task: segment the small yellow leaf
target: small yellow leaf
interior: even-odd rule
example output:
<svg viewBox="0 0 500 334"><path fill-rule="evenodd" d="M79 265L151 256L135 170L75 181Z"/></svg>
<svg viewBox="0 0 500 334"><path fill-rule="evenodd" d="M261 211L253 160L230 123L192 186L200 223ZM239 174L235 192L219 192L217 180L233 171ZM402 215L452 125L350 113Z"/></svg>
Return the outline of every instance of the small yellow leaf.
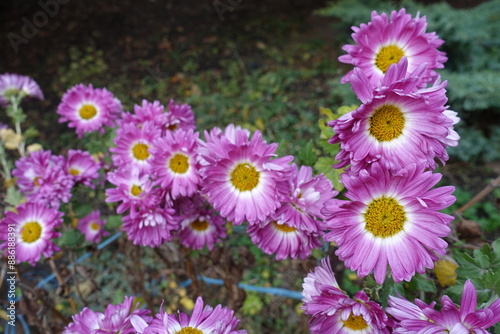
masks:
<svg viewBox="0 0 500 334"><path fill-rule="evenodd" d="M26 149L30 153L42 150L43 146L37 143L33 143L35 144L28 145Z"/></svg>
<svg viewBox="0 0 500 334"><path fill-rule="evenodd" d="M452 286L456 284L457 275L455 270L459 267L452 258L448 257L443 257L435 263L435 273L439 283L442 287L448 286Z"/></svg>
<svg viewBox="0 0 500 334"><path fill-rule="evenodd" d="M187 297L182 297L179 302L184 308L190 311L194 308L194 301Z"/></svg>
<svg viewBox="0 0 500 334"><path fill-rule="evenodd" d="M255 122L255 123L257 127L260 131L264 131L265 127L265 125L263 119L260 117L258 117Z"/></svg>
<svg viewBox="0 0 500 334"><path fill-rule="evenodd" d="M23 139L22 135L16 133L11 129L1 129L0 132L0 137L2 141L3 141L6 148L11 150L16 149L18 148L20 144Z"/></svg>

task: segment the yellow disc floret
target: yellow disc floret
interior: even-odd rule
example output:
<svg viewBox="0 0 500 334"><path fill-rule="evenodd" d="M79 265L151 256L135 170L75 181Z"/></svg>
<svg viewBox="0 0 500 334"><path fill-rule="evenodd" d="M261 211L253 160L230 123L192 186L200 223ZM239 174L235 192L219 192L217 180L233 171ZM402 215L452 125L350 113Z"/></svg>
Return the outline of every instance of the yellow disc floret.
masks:
<svg viewBox="0 0 500 334"><path fill-rule="evenodd" d="M85 120L89 120L96 116L97 112L97 111L96 107L92 105L87 104L85 105L84 105L80 108L79 113L80 117Z"/></svg>
<svg viewBox="0 0 500 334"><path fill-rule="evenodd" d="M134 196L139 196L137 195L141 194L142 190L140 187L141 186L133 185L131 188L131 194Z"/></svg>
<svg viewBox="0 0 500 334"><path fill-rule="evenodd" d="M70 167L69 172L72 176L76 176L81 174L81 173L78 169L72 168L71 169Z"/></svg>
<svg viewBox="0 0 500 334"><path fill-rule="evenodd" d="M189 327L185 327L175 333L178 334L202 334L204 333L200 330L195 328Z"/></svg>
<svg viewBox="0 0 500 334"><path fill-rule="evenodd" d="M386 141L390 141L399 137L403 132L405 124L405 118L403 112L397 107L393 105L383 105L375 110L369 120L369 133L376 139L380 142Z"/></svg>
<svg viewBox="0 0 500 334"><path fill-rule="evenodd" d="M150 154L148 150L148 145L142 143L138 143L134 145L132 149L133 156L138 160L145 160L149 158Z"/></svg>
<svg viewBox="0 0 500 334"><path fill-rule="evenodd" d="M32 243L36 241L41 237L42 231L42 227L40 223L33 221L34 222L29 222L24 225L21 231L21 238L24 242L28 243Z"/></svg>
<svg viewBox="0 0 500 334"><path fill-rule="evenodd" d="M208 222L204 220L196 220L192 222L191 225L192 228L197 231L205 231L209 226Z"/></svg>
<svg viewBox="0 0 500 334"><path fill-rule="evenodd" d="M382 197L372 201L368 206L367 210L364 214L364 218L366 223L365 229L373 234L374 236L384 238L393 236L400 232L403 228L406 221L406 217L404 209L394 198L388 197Z"/></svg>
<svg viewBox="0 0 500 334"><path fill-rule="evenodd" d="M346 327L352 330L362 330L368 327L368 325L361 314L357 316L352 313L351 313L348 319L344 321L343 322L345 327Z"/></svg>
<svg viewBox="0 0 500 334"><path fill-rule="evenodd" d="M377 54L375 60L375 66L383 72L385 73L388 70L389 66L395 63L398 63L400 59L404 56L403 50L397 46L393 45L389 45L381 48Z"/></svg>
<svg viewBox="0 0 500 334"><path fill-rule="evenodd" d="M296 228L293 227L286 224L279 224L275 221L273 221L273 224L275 228L283 232L287 233L296 231Z"/></svg>
<svg viewBox="0 0 500 334"><path fill-rule="evenodd" d="M242 163L237 165L231 173L231 177L230 180L234 187L240 191L249 191L253 189L257 186L259 182L260 174L256 169L256 168L247 163Z"/></svg>
<svg viewBox="0 0 500 334"><path fill-rule="evenodd" d="M172 171L179 174L183 174L187 172L188 168L189 168L188 157L182 154L177 153L170 159L169 166Z"/></svg>

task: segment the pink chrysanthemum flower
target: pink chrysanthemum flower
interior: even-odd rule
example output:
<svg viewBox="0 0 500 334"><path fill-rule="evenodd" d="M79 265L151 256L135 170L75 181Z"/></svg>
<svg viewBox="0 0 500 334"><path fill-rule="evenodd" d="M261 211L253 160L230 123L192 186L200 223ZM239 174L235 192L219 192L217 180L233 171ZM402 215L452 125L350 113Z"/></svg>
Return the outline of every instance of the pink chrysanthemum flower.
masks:
<svg viewBox="0 0 500 334"><path fill-rule="evenodd" d="M151 103L146 100L143 100L141 105L134 105L134 113L123 113L121 119L119 120L119 124L120 128L123 124L135 124L138 128L142 127L144 123L148 122L152 122L156 126L161 129L165 129L167 122L167 114L164 110L164 106L158 101Z"/></svg>
<svg viewBox="0 0 500 334"><path fill-rule="evenodd" d="M123 217L123 221L122 230L127 233L128 239L132 241L134 245L139 245L143 246L156 247L160 246L164 242L169 242L172 238L172 232L178 229L179 224L178 220L174 218L175 210L169 207L164 207L156 205L148 207L140 207L134 216L128 215Z"/></svg>
<svg viewBox="0 0 500 334"><path fill-rule="evenodd" d="M176 315L169 315L167 326L167 333L192 334L214 333L223 334L247 334L245 330L236 330L240 320L234 316L234 311L220 305L218 305L214 308L207 305L205 307L201 297L197 298L191 317L184 313L180 313Z"/></svg>
<svg viewBox="0 0 500 334"><path fill-rule="evenodd" d="M55 209L49 208L44 205L33 203L26 204L22 204L16 208L17 213L9 211L0 223L0 240L4 241L0 246L1 249L7 249L13 237L15 240L15 258L17 263L28 262L33 266L40 260L41 256L49 257L60 249L52 242L52 239L59 237L60 233L53 230L62 223L62 218L63 214Z"/></svg>
<svg viewBox="0 0 500 334"><path fill-rule="evenodd" d="M81 312L77 314L72 316L72 322L63 330L62 334L94 334L99 328L99 320L103 318L103 314L99 312L95 312L88 308L84 307Z"/></svg>
<svg viewBox="0 0 500 334"><path fill-rule="evenodd" d="M287 179L290 167L289 162L293 161L293 156L289 156L273 159L278 144L268 144L263 140L260 131L256 131L250 140L248 131L229 125L226 129L224 134L217 128L205 133L207 143L200 151L203 160L200 172L203 178L202 187L202 192L208 196L208 200L213 207L220 212L221 216L238 225L246 220L251 224L263 221L280 206L288 191Z"/></svg>
<svg viewBox="0 0 500 334"><path fill-rule="evenodd" d="M59 122L69 122L68 125L70 128L74 128L78 136L81 137L86 133L96 131L104 132L104 126L110 127L114 126L114 121L122 111L121 102L107 90L103 88L95 88L90 84L86 86L82 84L78 84L70 89L63 95L62 100L58 107L57 112L60 116Z"/></svg>
<svg viewBox="0 0 500 334"><path fill-rule="evenodd" d="M194 114L190 105L186 104L176 104L174 100L172 99L169 104L167 116L167 120L165 125L167 129L171 131L175 131L180 129L187 130L196 130L195 119Z"/></svg>
<svg viewBox="0 0 500 334"><path fill-rule="evenodd" d="M131 317L138 317L147 322L150 322L152 318L148 315L150 311L146 309L138 309L139 302L133 305L134 297L125 297L124 302L117 305L109 304L104 313L94 312L85 307L79 314L72 317L73 322L68 325L63 332L63 334L102 334L117 333L124 334L137 333L131 323Z"/></svg>
<svg viewBox="0 0 500 334"><path fill-rule="evenodd" d="M500 322L500 299L496 300L486 308L477 310L477 294L474 286L468 279L465 284L460 306L458 308L446 294L441 299L442 307L440 311L434 309L435 303L428 305L417 299L414 304L402 298L390 296L389 301L389 307L385 310L398 321L393 333L406 333L411 334L424 333L490 333L485 330L499 322Z"/></svg>
<svg viewBox="0 0 500 334"><path fill-rule="evenodd" d="M399 64L391 66L381 83L381 87L372 90L367 78L361 70L355 69L351 79L351 83L354 90L363 104L357 109L335 120L329 122L329 126L333 127L335 135L330 139L330 143L341 143L341 150L336 157L339 162L334 168L341 168L351 164L350 171L356 173L363 169L369 168L369 164L379 160L387 168L392 168L396 170L412 163L422 164L427 168L434 170L437 166L435 161L436 157L444 164L448 159L448 155L445 150L447 146L457 146L459 137L453 129L453 125L457 120L453 113L447 112L445 90L446 82L441 83L437 80L432 87L421 89L417 88L419 79L425 67L420 67L407 78L406 73L407 63L404 57Z"/></svg>
<svg viewBox="0 0 500 334"><path fill-rule="evenodd" d="M99 174L100 164L91 156L89 152L78 150L69 150L67 155L66 166L67 173L71 175L74 181L81 183L93 189L94 187L92 180L95 180L99 178Z"/></svg>
<svg viewBox="0 0 500 334"><path fill-rule="evenodd" d="M356 270L359 277L364 277L373 270L376 282L382 284L385 278L388 264L391 269L393 279L397 282L404 280L409 281L416 272L423 273L426 268L433 268L438 255L444 255L447 244L441 237L447 236L450 231L449 224L454 217L439 212L453 203L456 199L452 194L454 187L449 186L431 189L441 178L441 174L422 171L421 167L411 165L395 174L374 163L370 171L363 170L357 175L343 174L341 180L347 190L345 196L351 200L337 207L333 206L324 210L326 215L330 215L325 222L330 231L323 238L327 241L334 241L338 246L336 253L349 269Z"/></svg>
<svg viewBox="0 0 500 334"><path fill-rule="evenodd" d="M17 178L16 183L21 193L26 194L32 193L39 185L38 180L44 176L46 169L54 164L53 157L50 151L41 150L33 152L27 157L21 158L15 162L16 168L12 170L12 175Z"/></svg>
<svg viewBox="0 0 500 334"><path fill-rule="evenodd" d="M71 197L71 192L74 182L72 177L66 170L66 160L61 156L53 156L50 151L41 151L32 152L29 157L24 157L16 161L16 168L12 173L17 179L17 183L21 193L26 194L28 202L35 202L46 205L51 207L58 208L61 202L67 203Z"/></svg>
<svg viewBox="0 0 500 334"><path fill-rule="evenodd" d="M193 195L198 189L198 185L200 181L198 157L197 150L199 133L191 130L185 131L181 129L174 132L167 132L164 137L157 139L152 147L151 152L154 157L151 163L152 168L151 170L156 176L158 182L162 188L167 189L170 193L171 198L175 199L181 196L187 197Z"/></svg>
<svg viewBox="0 0 500 334"><path fill-rule="evenodd" d="M219 242L221 239L226 238L225 220L217 214L211 209L207 208L206 202L202 201L200 196L195 196L194 199L182 199L182 203L177 203L176 208L183 213L179 214L180 228L178 235L180 241L183 246L192 249L202 249L205 245L209 250L213 250L214 244Z"/></svg>
<svg viewBox="0 0 500 334"><path fill-rule="evenodd" d="M103 228L106 223L106 219L101 219L99 210L95 210L85 217L79 220L78 224L78 228L85 236L85 240L94 243L98 243L102 237L109 236L109 232L108 232Z"/></svg>
<svg viewBox="0 0 500 334"><path fill-rule="evenodd" d="M341 48L349 54L339 56L339 61L353 65L365 73L372 87L377 87L378 83L384 76L391 65L399 62L405 56L408 60L408 68L405 75L414 71L422 64L427 64L427 68L421 77L421 85L435 80L438 75L434 70L444 67L443 63L447 60L445 53L436 49L444 43L434 32L430 33L425 32L427 25L425 16L421 18L418 16L412 19L410 14L406 14L404 7L398 12L392 11L389 18L385 12L379 15L375 10L372 14L371 21L358 27L353 27L354 32L352 36L356 44L352 45L345 45ZM342 83L351 81L353 70L342 78Z"/></svg>
<svg viewBox="0 0 500 334"><path fill-rule="evenodd" d="M142 172L137 168L133 166L126 166L113 172L108 173L107 178L110 183L117 187L106 189L106 202L121 202L117 208L117 213L121 214L130 208L130 210L133 217L138 207L146 207L153 206L159 203L161 200L158 190L154 189L149 173Z"/></svg>
<svg viewBox="0 0 500 334"><path fill-rule="evenodd" d="M366 293L362 291L358 292L353 299L340 289L333 272L328 258L322 260L320 265L304 279L303 289L303 308L306 314L313 316L309 323L309 327L312 334L344 334L363 333L370 334L389 333L387 326L388 318L379 304L375 302L370 301Z"/></svg>
<svg viewBox="0 0 500 334"><path fill-rule="evenodd" d="M154 140L160 137L160 129L155 126L154 123L148 121L140 128L133 124L123 124L114 140L116 146L109 149L113 153L112 158L114 164L118 167L126 165L129 166L134 166L143 171L150 171L151 167L150 163L152 162L153 156L150 151L153 145Z"/></svg>
<svg viewBox="0 0 500 334"><path fill-rule="evenodd" d="M316 233L323 228L320 219L325 219L321 212L325 202L338 194L333 188L331 181L322 174L313 177L312 168L307 166L301 166L299 170L294 163L291 169L291 176L289 180L290 186L290 198L280 207L276 213L279 221L285 222L289 225L303 230Z"/></svg>
<svg viewBox="0 0 500 334"><path fill-rule="evenodd" d="M42 100L45 98L40 88L36 82L30 77L16 74L3 73L5 74L0 75L0 105L5 107L11 103L11 99L16 96L27 97L33 97Z"/></svg>
<svg viewBox="0 0 500 334"><path fill-rule="evenodd" d="M295 227L289 223L275 218L267 220L258 224L251 225L247 228L247 232L251 238L252 242L260 248L265 254L275 254L276 260L282 260L290 258L296 259L299 258L304 259L311 254L312 249L320 248L322 244L318 233L300 229Z"/></svg>

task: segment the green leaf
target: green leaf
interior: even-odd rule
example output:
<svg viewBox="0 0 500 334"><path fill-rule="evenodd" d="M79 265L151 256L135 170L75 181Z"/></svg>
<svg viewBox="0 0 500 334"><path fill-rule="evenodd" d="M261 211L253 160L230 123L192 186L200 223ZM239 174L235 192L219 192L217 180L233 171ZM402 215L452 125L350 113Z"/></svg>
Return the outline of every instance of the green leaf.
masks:
<svg viewBox="0 0 500 334"><path fill-rule="evenodd" d="M76 217L82 218L86 216L92 212L92 205L89 203L77 203L79 204L75 205L74 210Z"/></svg>
<svg viewBox="0 0 500 334"><path fill-rule="evenodd" d="M334 189L340 192L344 189L344 185L340 182L341 174L343 173L343 169L336 169L331 166L337 162L332 158L324 157L320 157L314 165L314 168L317 172L322 173L332 182Z"/></svg>
<svg viewBox="0 0 500 334"><path fill-rule="evenodd" d="M419 274L416 274L412 279L409 286L414 287L415 292L416 291L420 291L429 292L435 293L437 290L435 283Z"/></svg>
<svg viewBox="0 0 500 334"><path fill-rule="evenodd" d="M460 266L457 269L457 275L462 278L479 277L483 276L483 271L482 267L477 265L476 261L470 255L463 253L456 253L456 259Z"/></svg>
<svg viewBox="0 0 500 334"><path fill-rule="evenodd" d="M111 215L107 217L107 219L106 228L111 230L114 229L118 229L122 224L122 216L120 215Z"/></svg>
<svg viewBox="0 0 500 334"><path fill-rule="evenodd" d="M80 245L84 240L84 236L80 231L76 230L69 230L67 231L63 231L61 237L58 239L60 247L61 246L74 247Z"/></svg>
<svg viewBox="0 0 500 334"><path fill-rule="evenodd" d="M7 188L7 193L4 201L13 206L15 206L19 205L23 197L21 194L15 187L12 186Z"/></svg>
<svg viewBox="0 0 500 334"><path fill-rule="evenodd" d="M313 147L313 141L309 140L305 146L304 146L299 150L298 157L302 165L312 166L317 160L317 155L314 150Z"/></svg>
<svg viewBox="0 0 500 334"><path fill-rule="evenodd" d="M241 309L244 315L254 315L260 312L264 306L263 302L257 294L253 293L248 293L248 294L245 300Z"/></svg>
<svg viewBox="0 0 500 334"><path fill-rule="evenodd" d="M30 127L26 129L23 133L23 135L27 138L31 138L39 136L40 132L35 128L31 126Z"/></svg>

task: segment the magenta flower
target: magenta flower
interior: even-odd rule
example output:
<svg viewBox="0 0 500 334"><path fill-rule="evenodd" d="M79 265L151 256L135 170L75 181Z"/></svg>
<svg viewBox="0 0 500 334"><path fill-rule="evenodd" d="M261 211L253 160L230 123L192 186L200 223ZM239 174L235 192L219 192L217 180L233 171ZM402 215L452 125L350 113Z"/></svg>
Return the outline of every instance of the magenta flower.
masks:
<svg viewBox="0 0 500 334"><path fill-rule="evenodd" d="M444 255L447 244L442 238L450 233L449 224L454 217L439 212L453 203L455 198L452 194L454 187L449 186L431 189L441 178L441 174L422 171L421 167L412 165L396 174L384 169L378 164L373 164L370 172L363 170L357 175L343 174L341 179L347 190L345 196L351 200L343 204L328 206L324 213L329 217L325 222L330 231L323 237L327 241L334 241L338 246L336 253L349 269L356 270L359 277L364 277L374 269L375 280L380 284L384 281L389 264L393 279L397 282L404 280L409 281L416 272L423 273L426 268L433 268L438 255Z"/></svg>
<svg viewBox="0 0 500 334"><path fill-rule="evenodd" d="M106 224L106 220L100 218L100 210L95 210L85 217L79 220L78 224L78 228L85 236L85 240L94 243L99 243L102 237L109 236L109 232L104 229L104 225Z"/></svg>
<svg viewBox="0 0 500 334"><path fill-rule="evenodd" d="M63 214L55 209L46 207L45 205L34 203L20 204L16 209L17 213L10 211L6 212L5 216L0 222L0 241L3 241L0 247L2 249L7 249L11 244L15 243L15 258L18 263L27 262L34 266L40 259L42 255L46 257L51 257L53 253L59 251L59 248L53 243L52 239L60 237L60 233L54 230L61 224ZM14 243L10 240L14 238ZM5 251L9 255L9 251Z"/></svg>
<svg viewBox="0 0 500 334"><path fill-rule="evenodd" d="M123 221L122 230L127 233L128 239L132 241L134 245L139 245L143 246L156 247L160 246L164 242L169 242L172 238L172 232L178 229L179 225L178 220L173 217L175 210L169 207L164 207L156 205L154 205L147 207L139 207L139 208L135 215L128 215L123 217Z"/></svg>
<svg viewBox="0 0 500 334"><path fill-rule="evenodd" d="M68 122L69 128L74 128L79 138L86 133L96 131L104 132L104 126L110 127L114 126L114 122L122 111L121 102L107 90L103 88L95 88L90 84L86 86L82 84L78 84L67 91L63 96L61 102L58 107L57 112L60 116L59 123Z"/></svg>
<svg viewBox="0 0 500 334"><path fill-rule="evenodd" d="M85 306L80 313L72 316L72 321L64 330L61 334L94 334L99 328L99 321L103 318L103 314L99 312L95 312Z"/></svg>
<svg viewBox="0 0 500 334"><path fill-rule="evenodd" d="M333 189L332 182L322 174L313 177L312 172L312 168L307 166L301 166L299 170L296 165L292 164L289 182L290 186L290 192L289 199L277 210L276 215L278 221L283 222L290 226L306 231L316 233L324 228L321 220L325 218L321 212L325 203L339 193Z"/></svg>
<svg viewBox="0 0 500 334"><path fill-rule="evenodd" d="M207 144L199 150L202 158L200 173L202 177L202 191L208 198L209 203L225 218L237 225L241 224L245 220L252 224L263 221L280 206L288 191L287 179L289 170L289 163L294 159L290 156L273 159L278 144L268 144L263 140L260 132L256 131L250 140L249 132L229 124L224 133L219 129L215 128L209 133L205 133Z"/></svg>
<svg viewBox="0 0 500 334"><path fill-rule="evenodd" d="M100 164L91 156L89 152L78 150L69 150L67 156L66 167L66 171L72 176L75 183L79 182L93 189L94 187L92 180L95 180L99 178L99 174Z"/></svg>
<svg viewBox="0 0 500 334"><path fill-rule="evenodd" d="M356 68L351 78L351 83L354 90L363 104L357 109L335 120L329 122L329 126L333 127L335 135L330 139L330 143L341 143L341 150L336 157L339 162L334 168L341 168L351 164L350 171L357 174L361 169L367 169L371 163L378 161L388 168L396 170L402 168L411 163L423 164L425 168L434 169L438 166L435 161L436 157L444 164L448 159L448 155L445 150L447 146L457 146L459 137L453 129L453 125L458 121L455 113L447 111L445 90L446 82L441 83L437 80L432 87L422 89L418 88L419 79L426 67L420 67L406 77L407 60L403 58L399 64L391 66L381 83L379 88L373 90L364 73Z"/></svg>
<svg viewBox="0 0 500 334"><path fill-rule="evenodd" d="M386 310L388 314L392 315L398 322L394 330L394 333L460 333L490 333L485 330L499 322L500 322L500 299L497 299L491 304L487 308L476 310L477 304L477 296L475 287L468 279L465 284L460 306L456 306L446 294L441 299L442 309L438 311L434 309L435 303L428 305L415 298L415 305L405 299L391 296L389 300L389 306Z"/></svg>
<svg viewBox="0 0 500 334"><path fill-rule="evenodd" d="M236 330L240 320L234 317L234 311L220 305L218 305L214 308L207 305L205 307L201 297L197 298L191 317L181 312L177 315L169 315L167 326L167 333L177 333L186 334L191 333L195 334L204 333L233 334L247 334L245 330Z"/></svg>
<svg viewBox="0 0 500 334"><path fill-rule="evenodd" d="M434 70L442 68L447 59L444 53L436 49L444 43L434 32L426 33L427 24L425 16L412 18L403 8L398 12L392 11L389 18L385 12L379 15L376 11L372 12L371 22L363 24L359 27L353 27L354 32L352 36L356 45L345 45L341 48L349 54L338 57L341 62L351 64L365 73L372 87L376 87L391 65L397 63L405 56L408 60L408 67L403 76L415 71L421 64L427 64L427 68L420 78L420 85L434 81L438 75ZM354 72L351 71L341 79L343 83L353 80L351 76Z"/></svg>
<svg viewBox="0 0 500 334"><path fill-rule="evenodd" d="M275 254L276 260L282 260L290 258L296 259L299 258L304 259L311 254L312 249L320 248L322 244L318 232L313 232L298 228L286 221L275 219L267 219L266 221L256 224L252 224L247 228L247 232L251 238L252 242L260 248L265 254Z"/></svg>
<svg viewBox="0 0 500 334"><path fill-rule="evenodd" d="M167 116L167 120L165 125L167 129L171 131L175 131L181 129L187 131L196 129L195 120L194 114L191 107L187 104L176 104L174 100L172 99L169 104Z"/></svg>
<svg viewBox="0 0 500 334"><path fill-rule="evenodd" d="M16 161L16 168L12 171L13 176L17 177L17 183L21 193L26 194L28 202L34 202L56 208L59 208L61 202L67 203L71 197L71 191L74 184L73 177L67 172L66 165L66 160L61 156L53 156L50 151L41 150L31 153L29 157L24 157Z"/></svg>
<svg viewBox="0 0 500 334"><path fill-rule="evenodd" d="M0 75L0 105L5 107L11 103L10 99L17 96L27 97L31 97L43 100L44 96L40 88L36 82L30 77L16 74L3 73L5 74Z"/></svg>
<svg viewBox="0 0 500 334"><path fill-rule="evenodd" d="M214 244L220 242L221 239L226 238L225 220L207 205L200 195L196 195L192 198L183 198L179 200L174 204L176 208L179 221L180 221L180 229L178 235L181 244L185 247L192 249L202 249L205 245L209 250L213 250Z"/></svg>
<svg viewBox="0 0 500 334"><path fill-rule="evenodd" d="M120 214L130 209L132 217L134 216L138 207L147 207L157 205L161 200L160 195L158 190L154 188L149 173L142 172L137 168L133 166L126 166L113 172L108 173L107 178L110 183L117 187L106 189L106 202L121 202L117 208L117 213Z"/></svg>
<svg viewBox="0 0 500 334"><path fill-rule="evenodd" d="M174 132L168 131L165 136L156 140L151 150L151 152L154 157L151 163L152 171L156 176L157 182L161 187L170 192L171 199L175 199L181 196L187 197L192 195L198 190L198 186L200 179L198 171L200 167L197 150L199 133L191 130L185 131L181 129Z"/></svg>
<svg viewBox="0 0 500 334"><path fill-rule="evenodd" d="M131 323L131 317L138 317L147 322L150 322L152 318L148 315L151 311L144 309L138 309L139 302L133 305L134 297L125 297L124 302L117 305L109 304L104 313L95 312L85 307L80 313L72 317L73 322L68 325L63 332L63 334L102 334L117 333L124 334L137 333Z"/></svg>
<svg viewBox="0 0 500 334"><path fill-rule="evenodd" d="M167 112L164 111L164 107L159 101L155 101L151 103L146 100L143 100L141 105L134 105L134 113L123 113L119 123L120 128L125 124L133 124L140 128L143 124L147 122L151 122L160 129L165 129L167 122Z"/></svg>
<svg viewBox="0 0 500 334"><path fill-rule="evenodd" d="M160 136L160 130L153 123L148 121L140 128L133 124L123 124L114 140L116 146L109 149L113 153L112 158L114 164L118 167L126 165L129 166L134 166L142 171L148 172L151 168L151 163L153 156L150 151L153 145L153 141Z"/></svg>
<svg viewBox="0 0 500 334"><path fill-rule="evenodd" d="M364 333L370 334L389 333L387 326L388 318L379 304L370 300L364 291L359 291L352 300L338 285L331 267L329 259L326 258L321 261L321 265L316 267L314 271L308 274L304 280L303 289L303 308L307 314L312 316L309 324L309 328L312 334L341 334Z"/></svg>

